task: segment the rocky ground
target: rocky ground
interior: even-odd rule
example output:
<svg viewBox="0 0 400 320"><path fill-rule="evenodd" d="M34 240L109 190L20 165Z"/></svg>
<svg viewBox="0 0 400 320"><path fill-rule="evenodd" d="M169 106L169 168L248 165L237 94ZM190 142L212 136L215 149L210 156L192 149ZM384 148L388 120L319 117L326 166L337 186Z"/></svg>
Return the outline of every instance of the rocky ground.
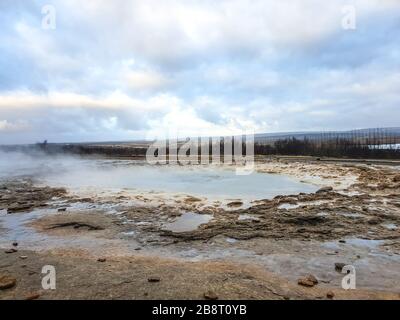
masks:
<svg viewBox="0 0 400 320"><path fill-rule="evenodd" d="M194 263L153 257L133 256L121 258L95 257L88 257L80 252L67 252L39 253L22 250L12 253L0 252L0 298L5 299L329 299L400 299L399 294L364 290L346 291L337 288L330 289L318 286L306 287L290 282L260 268L253 266L213 262ZM42 272L43 265L53 265L57 271L56 290L41 290Z"/></svg>
<svg viewBox="0 0 400 320"><path fill-rule="evenodd" d="M60 188L40 187L34 186L32 180L28 179L19 179L15 180L10 180L0 181L0 210L6 210L8 214L30 211L36 208L41 208L46 207L48 202L54 197L61 196L65 194L67 190Z"/></svg>
<svg viewBox="0 0 400 320"><path fill-rule="evenodd" d="M248 204L239 199L224 204L186 195L163 197L152 194L138 194L123 190L115 194L75 194L63 189L41 186L26 178L2 181L0 185L0 270L0 298L11 299L95 298L174 299L218 298L223 299L287 299L312 298L400 299L399 266L400 258L400 170L390 166L289 161L257 162L256 170L271 174L284 174L321 186L317 193L278 196L273 199L260 199ZM175 232L165 227L181 217L187 211L213 218L190 231ZM358 289L347 291L340 288L341 264L354 264L359 270ZM57 268L57 291L42 290L40 284L42 266L51 264Z"/></svg>

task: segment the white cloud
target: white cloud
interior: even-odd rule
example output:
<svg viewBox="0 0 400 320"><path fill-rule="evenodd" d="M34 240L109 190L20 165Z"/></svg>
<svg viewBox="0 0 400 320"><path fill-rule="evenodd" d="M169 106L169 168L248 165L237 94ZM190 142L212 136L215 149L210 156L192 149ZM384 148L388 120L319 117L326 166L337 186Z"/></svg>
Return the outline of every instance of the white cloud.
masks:
<svg viewBox="0 0 400 320"><path fill-rule="evenodd" d="M57 29L52 31L40 29L41 9L39 5L17 0L18 4L5 4L0 13L0 132L0 141L31 142L35 140L65 141L135 139L179 129L183 135L202 134L229 134L252 127L256 132L327 129L393 125L399 117L400 83L398 69L400 62L400 43L398 23L400 4L397 0L343 0L331 1L309 0L223 0L219 1L137 0L87 0L53 1L57 14ZM341 29L342 5L354 5L357 13L357 30L349 33ZM374 117L368 117L369 112L380 109Z"/></svg>
<svg viewBox="0 0 400 320"><path fill-rule="evenodd" d="M153 97L146 100L135 99L121 92L116 91L110 94L103 96L94 96L65 92L53 91L47 94L36 93L29 91L4 92L0 97L0 111L6 109L16 110L21 109L29 109L31 110L35 108L40 109L45 106L53 108L79 108L94 109L117 110L125 110L141 112L142 111L156 111L161 112L168 104L173 103L174 98L167 95L162 95Z"/></svg>
<svg viewBox="0 0 400 320"><path fill-rule="evenodd" d="M109 44L118 44L111 47L116 51L129 50L143 57L164 61L177 60L188 54L219 50L226 51L237 50L252 51L261 55L280 46L301 46L312 44L333 33L341 32L342 8L346 5L354 5L360 19L377 12L399 8L399 3L395 0L341 0L333 1L307 0L249 0L191 1L165 0L134 1L116 0L112 2L106 1L85 1L74 0L60 3L60 14L66 11L74 16L76 21L87 24L101 32L102 40Z"/></svg>
<svg viewBox="0 0 400 320"><path fill-rule="evenodd" d="M151 91L155 90L159 90L165 88L168 84L171 81L161 74L153 71L143 71L134 71L128 72L125 76L125 81L127 82L127 86L132 89L137 90Z"/></svg>
<svg viewBox="0 0 400 320"><path fill-rule="evenodd" d="M0 120L0 132L8 132L27 131L28 128L29 130L29 127L25 122L21 121L16 122L12 123L7 120Z"/></svg>

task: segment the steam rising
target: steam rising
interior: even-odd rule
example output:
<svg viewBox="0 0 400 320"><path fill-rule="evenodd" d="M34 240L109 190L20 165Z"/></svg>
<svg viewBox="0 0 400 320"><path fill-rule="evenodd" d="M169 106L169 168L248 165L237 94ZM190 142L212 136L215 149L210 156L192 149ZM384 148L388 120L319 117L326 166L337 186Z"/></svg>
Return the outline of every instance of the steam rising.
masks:
<svg viewBox="0 0 400 320"><path fill-rule="evenodd" d="M236 176L234 170L225 168L193 166L153 166L145 163L132 160L117 160L84 158L67 155L47 155L41 152L25 153L15 152L9 153L1 152L0 157L0 178L29 177L42 184L60 187L65 187L70 190L89 189L95 192L129 190L135 193L154 191L164 193L179 193L198 196L205 196L210 199L253 199L270 198L280 194L292 194L302 192L315 192L317 187L296 181L284 176L255 173L248 176Z"/></svg>

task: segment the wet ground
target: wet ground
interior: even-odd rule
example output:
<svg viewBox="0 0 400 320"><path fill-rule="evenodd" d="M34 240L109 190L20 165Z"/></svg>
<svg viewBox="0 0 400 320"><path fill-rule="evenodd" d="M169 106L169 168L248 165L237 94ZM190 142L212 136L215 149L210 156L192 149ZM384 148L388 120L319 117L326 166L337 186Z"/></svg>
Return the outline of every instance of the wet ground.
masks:
<svg viewBox="0 0 400 320"><path fill-rule="evenodd" d="M65 183L66 190L61 188L61 181L37 179L31 175L17 178L3 177L0 189L0 246L5 250L12 248L12 243L18 243L18 250L26 250L36 263L48 259L64 266L66 260L80 258L76 268L81 269L75 276L75 281L85 277L82 270L103 268L96 259L103 256L117 265L139 260L144 261L141 273L144 278L154 271L152 266L157 260L157 277L165 278L178 277L170 267L170 261L175 261L186 278L177 285L162 283L172 290L160 298L180 298L180 292L186 292L187 298L201 298L207 287L222 298L326 298L327 291L334 290L336 298L370 298L374 297L398 299L400 291L399 275L400 251L400 177L396 168L384 166L349 165L275 161L257 164L257 179L263 176L285 177L296 185L313 189L291 190L276 197L266 192L264 197L248 194L243 197L229 196L230 185L214 197L198 193L120 188L113 184L111 189L101 185L73 185ZM353 265L357 273L357 290L346 291L340 288L343 275L334 264ZM6 261L22 254L17 252L0 256L0 273L13 274L16 278L25 276ZM0 292L0 297L21 297L29 291L41 290L20 282L15 287ZM147 283L136 291L115 289L121 297L138 297L147 292L146 298L157 298L161 293L147 289ZM318 279L318 284L310 289L297 284L298 279L310 273ZM86 290L76 289L75 296L107 298L98 293L95 284ZM212 281L214 274L204 269L221 264L225 267L218 269L224 280ZM249 268L258 276L256 281L240 276L242 268ZM58 297L67 298L75 294L62 291L51 295L40 292L44 298ZM206 283L194 295L188 294L188 286L199 285L198 281ZM110 266L115 277L119 279L127 275ZM200 168L201 173L193 179L196 183L204 179L204 168ZM200 272L199 279L190 272L193 265ZM132 275L130 283L147 282ZM101 288L107 287L108 277L104 277ZM228 168L222 168L220 176L224 178ZM189 177L184 173L185 184ZM257 181L255 189L261 189Z"/></svg>

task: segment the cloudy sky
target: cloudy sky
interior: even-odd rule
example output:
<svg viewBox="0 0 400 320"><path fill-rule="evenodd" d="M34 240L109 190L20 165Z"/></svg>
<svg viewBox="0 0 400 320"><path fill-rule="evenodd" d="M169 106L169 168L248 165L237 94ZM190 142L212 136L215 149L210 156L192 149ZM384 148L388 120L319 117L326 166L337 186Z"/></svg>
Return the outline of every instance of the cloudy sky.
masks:
<svg viewBox="0 0 400 320"><path fill-rule="evenodd" d="M316 130L333 130L400 125L400 1L396 0L233 0L229 1L199 0L36 0L0 0L0 143L29 143L47 139L51 142L126 140L154 137L169 132L176 132L180 135L218 135L238 133L252 128L257 132L270 132ZM42 13L43 5L51 4L56 10L55 29L42 28L43 20L49 23L47 12ZM343 23L349 28L349 6L353 6L356 14L355 29L343 28Z"/></svg>

